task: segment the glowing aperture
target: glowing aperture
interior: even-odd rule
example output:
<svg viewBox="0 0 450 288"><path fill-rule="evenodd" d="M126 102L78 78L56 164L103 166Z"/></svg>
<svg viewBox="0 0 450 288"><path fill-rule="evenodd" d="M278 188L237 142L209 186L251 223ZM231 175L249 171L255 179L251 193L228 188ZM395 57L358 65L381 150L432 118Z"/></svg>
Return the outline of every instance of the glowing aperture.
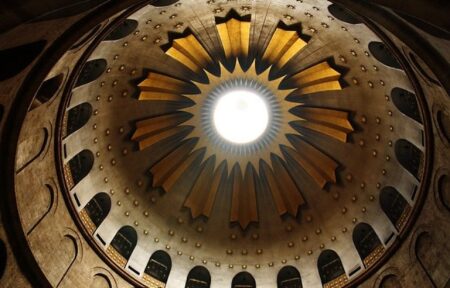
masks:
<svg viewBox="0 0 450 288"><path fill-rule="evenodd" d="M234 90L228 92L221 96L215 106L213 115L214 125L219 135L225 139L233 143L243 144L257 140L265 131L268 125L269 119L269 113L267 105L263 98L259 95L249 90Z"/></svg>

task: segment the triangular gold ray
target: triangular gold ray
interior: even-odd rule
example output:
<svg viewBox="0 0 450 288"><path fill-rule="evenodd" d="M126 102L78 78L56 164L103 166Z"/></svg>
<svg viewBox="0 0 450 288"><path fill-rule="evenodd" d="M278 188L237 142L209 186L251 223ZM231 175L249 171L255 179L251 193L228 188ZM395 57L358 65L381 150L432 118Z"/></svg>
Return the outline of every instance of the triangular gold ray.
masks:
<svg viewBox="0 0 450 288"><path fill-rule="evenodd" d="M324 108L309 107L301 106L297 106L296 114L301 118L294 122L297 125L314 131L328 136L336 139L342 142L347 142L347 135L353 131L353 127L348 118L348 112Z"/></svg>
<svg viewBox="0 0 450 288"><path fill-rule="evenodd" d="M251 222L258 222L258 217L255 182L255 173L252 165L248 164L245 171L245 177L242 176L240 165L234 165L232 172L232 202L230 214L230 222L237 222L244 231Z"/></svg>

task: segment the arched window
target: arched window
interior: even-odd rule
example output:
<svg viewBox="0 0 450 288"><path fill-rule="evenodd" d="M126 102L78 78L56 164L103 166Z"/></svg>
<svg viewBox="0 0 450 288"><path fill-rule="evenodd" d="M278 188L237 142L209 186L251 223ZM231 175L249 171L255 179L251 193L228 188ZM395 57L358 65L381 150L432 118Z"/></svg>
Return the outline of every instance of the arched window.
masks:
<svg viewBox="0 0 450 288"><path fill-rule="evenodd" d="M423 154L421 150L420 150L414 145L408 141L403 139L399 139L395 144L395 154L398 161L401 165L413 175L417 178L419 178L421 173L420 171L423 160Z"/></svg>
<svg viewBox="0 0 450 288"><path fill-rule="evenodd" d="M0 238L0 279L1 279L4 273L6 268L7 258L7 252L5 243Z"/></svg>
<svg viewBox="0 0 450 288"><path fill-rule="evenodd" d="M87 103L83 103L75 107L71 108L67 114L67 127L65 136L67 136L73 133L78 130L86 124L90 118L92 114L92 109L93 111L91 104Z"/></svg>
<svg viewBox="0 0 450 288"><path fill-rule="evenodd" d="M94 156L92 152L88 150L84 150L80 152L80 153L73 157L65 167L65 173L67 184L70 189L77 185L90 171L92 169L94 161Z"/></svg>
<svg viewBox="0 0 450 288"><path fill-rule="evenodd" d="M201 266L196 266L189 272L186 283L186 288L209 288L211 284L211 277L209 272L205 267Z"/></svg>
<svg viewBox="0 0 450 288"><path fill-rule="evenodd" d="M291 266L284 266L279 272L277 278L277 287L280 288L302 288L301 277L299 272L295 267Z"/></svg>
<svg viewBox="0 0 450 288"><path fill-rule="evenodd" d="M137 20L127 19L124 21L108 35L105 39L107 41L117 40L125 37L131 33L137 28L138 24Z"/></svg>
<svg viewBox="0 0 450 288"><path fill-rule="evenodd" d="M404 89L396 87L396 88L392 89L391 94L391 98L394 104L400 112L420 123L422 123L417 100L416 95Z"/></svg>
<svg viewBox="0 0 450 288"><path fill-rule="evenodd" d="M89 219L85 219L87 223L86 227L92 235L94 233L97 227L99 227L108 214L111 208L111 200L109 195L103 192L97 194L88 202L84 208L81 213L83 218L85 212Z"/></svg>
<svg viewBox="0 0 450 288"><path fill-rule="evenodd" d="M372 55L380 62L387 66L393 67L394 68L401 69L400 65L385 45L385 44L381 42L373 41L374 42L370 42L368 48Z"/></svg>
<svg viewBox="0 0 450 288"><path fill-rule="evenodd" d="M331 250L324 250L320 255L318 259L318 264L317 262L320 277L322 283L324 287L334 287L334 284L339 283L343 284L347 283L348 279L341 261L339 257L335 251Z"/></svg>
<svg viewBox="0 0 450 288"><path fill-rule="evenodd" d="M56 95L64 79L64 74L61 73L44 81L37 92L35 97L33 101L31 109L33 109L47 102Z"/></svg>
<svg viewBox="0 0 450 288"><path fill-rule="evenodd" d="M353 229L353 241L356 248L365 266L368 267L375 263L380 257L383 253L384 247L381 242L373 228L368 224L364 223L360 223Z"/></svg>
<svg viewBox="0 0 450 288"><path fill-rule="evenodd" d="M387 186L382 189L380 193L380 205L382 209L387 216L397 229L400 230L405 222L407 214L408 214L411 208L407 202L401 194L393 187Z"/></svg>
<svg viewBox="0 0 450 288"><path fill-rule="evenodd" d="M129 259L137 243L138 237L137 239L137 234L134 228L130 226L124 226L117 232L110 245L107 249L108 254L116 263L122 267L124 267Z"/></svg>
<svg viewBox="0 0 450 288"><path fill-rule="evenodd" d="M165 251L159 250L152 254L148 262L144 273L159 281L165 284L167 282L171 269L172 262L170 257Z"/></svg>
<svg viewBox="0 0 450 288"><path fill-rule="evenodd" d="M93 60L86 62L79 76L75 86L80 86L86 84L95 80L106 70L107 62L105 59L95 59L97 60Z"/></svg>
<svg viewBox="0 0 450 288"><path fill-rule="evenodd" d="M352 24L358 24L362 22L354 16L345 8L339 5L335 4L332 4L328 6L329 13L341 21L346 22Z"/></svg>
<svg viewBox="0 0 450 288"><path fill-rule="evenodd" d="M232 288L256 288L256 283L254 278L250 273L246 272L241 272L237 274L236 274L233 279L232 282Z"/></svg>

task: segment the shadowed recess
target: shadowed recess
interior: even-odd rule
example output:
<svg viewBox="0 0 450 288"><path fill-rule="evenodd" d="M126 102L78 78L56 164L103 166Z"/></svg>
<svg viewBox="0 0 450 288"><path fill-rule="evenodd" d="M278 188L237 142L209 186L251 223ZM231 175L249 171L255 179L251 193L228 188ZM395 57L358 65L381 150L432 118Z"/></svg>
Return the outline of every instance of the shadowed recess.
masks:
<svg viewBox="0 0 450 288"><path fill-rule="evenodd" d="M357 24L362 23L358 18L353 15L350 11L343 7L337 4L332 4L328 6L328 8L329 12L335 17L340 20L347 23L352 24Z"/></svg>
<svg viewBox="0 0 450 288"><path fill-rule="evenodd" d="M375 41L373 41L369 43L369 47L368 47L371 54L380 62L387 66L398 69L402 69L402 68L391 52L388 49L384 43Z"/></svg>
<svg viewBox="0 0 450 288"><path fill-rule="evenodd" d="M17 75L34 61L43 50L47 42L44 40L34 42L6 49L0 51L0 61L2 68L0 71L0 81L8 79Z"/></svg>
<svg viewBox="0 0 450 288"><path fill-rule="evenodd" d="M410 213L411 207L402 195L393 187L387 186L382 189L380 193L380 205L385 214L386 214L394 226L399 230L404 226L406 220L409 213Z"/></svg>
<svg viewBox="0 0 450 288"><path fill-rule="evenodd" d="M209 288L211 284L211 276L209 272L205 267L201 266L195 266L195 267L191 269L187 277L186 285L185 288Z"/></svg>
<svg viewBox="0 0 450 288"><path fill-rule="evenodd" d="M144 281L159 287L159 286L164 287L168 279L172 266L172 262L169 254L162 250L158 250L152 254L148 262L144 272L145 273L144 277Z"/></svg>
<svg viewBox="0 0 450 288"><path fill-rule="evenodd" d="M243 287L248 288L256 288L256 283L254 278L250 273L246 272L240 272L234 276L231 287L234 288L239 288Z"/></svg>
<svg viewBox="0 0 450 288"><path fill-rule="evenodd" d="M296 268L292 266L284 266L279 272L277 276L277 288L303 288L300 273L297 268Z"/></svg>
<svg viewBox="0 0 450 288"><path fill-rule="evenodd" d="M84 85L95 80L101 76L106 69L107 63L108 62L104 59L95 59L97 60L92 60L85 63L84 67L82 69L77 81L75 85L75 87L79 86Z"/></svg>
<svg viewBox="0 0 450 288"><path fill-rule="evenodd" d="M133 32L137 27L139 23L135 20L131 19L127 19L124 21L109 34L105 39L107 41L118 40L127 36Z"/></svg>

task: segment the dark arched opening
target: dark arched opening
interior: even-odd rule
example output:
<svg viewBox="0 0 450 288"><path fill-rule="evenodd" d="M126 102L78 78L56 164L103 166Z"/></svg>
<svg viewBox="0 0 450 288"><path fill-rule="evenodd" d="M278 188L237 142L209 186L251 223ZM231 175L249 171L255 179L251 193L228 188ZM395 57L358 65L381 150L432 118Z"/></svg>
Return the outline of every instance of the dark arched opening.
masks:
<svg viewBox="0 0 450 288"><path fill-rule="evenodd" d="M404 223L405 223L406 217L409 212L411 207L409 205L402 195L394 188L390 186L387 186L382 189L380 193L380 204L382 209L387 216L397 229L400 230Z"/></svg>
<svg viewBox="0 0 450 288"><path fill-rule="evenodd" d="M381 242L373 228L369 224L365 223L360 223L353 229L353 241L356 248L360 256L363 261L365 267L369 267L377 261L384 251L384 247Z"/></svg>
<svg viewBox="0 0 450 288"><path fill-rule="evenodd" d="M100 225L107 216L111 208L111 200L109 195L103 192L102 192L95 195L86 205L84 209L94 225L93 229L95 232L95 228L99 227Z"/></svg>
<svg viewBox="0 0 450 288"><path fill-rule="evenodd" d="M59 89L64 79L64 73L63 75L62 73L55 76L44 81L37 92L33 102L33 108L37 107L47 102L55 96Z"/></svg>
<svg viewBox="0 0 450 288"><path fill-rule="evenodd" d="M358 24L362 22L354 16L345 8L339 5L335 4L332 4L328 6L329 13L341 21L351 24Z"/></svg>
<svg viewBox="0 0 450 288"><path fill-rule="evenodd" d="M387 66L398 69L402 69L400 65L385 45L385 44L381 42L374 41L369 43L368 47L371 54L380 62Z"/></svg>
<svg viewBox="0 0 450 288"><path fill-rule="evenodd" d="M152 254L148 262L144 273L159 281L165 284L167 282L171 269L172 263L169 254L161 250L158 250Z"/></svg>
<svg viewBox="0 0 450 288"><path fill-rule="evenodd" d="M71 183L68 183L69 187L72 188L75 186L89 173L93 166L94 160L94 156L92 152L88 150L83 150L69 161L70 177L69 181L72 180Z"/></svg>
<svg viewBox="0 0 450 288"><path fill-rule="evenodd" d="M328 284L332 287L334 282L344 284L347 282L347 277L344 268L340 259L336 252L332 250L324 250L320 255L317 263L320 277L323 285Z"/></svg>
<svg viewBox="0 0 450 288"><path fill-rule="evenodd" d="M394 104L400 112L420 123L422 123L421 117L420 115L419 108L416 96L412 93L404 89L396 87L397 88L392 89L391 94L391 98Z"/></svg>
<svg viewBox="0 0 450 288"><path fill-rule="evenodd" d="M117 232L110 245L107 250L107 251L111 258L115 260L115 262L124 268L133 251L136 246L138 238L136 232L134 228L130 226L124 226Z"/></svg>
<svg viewBox="0 0 450 288"><path fill-rule="evenodd" d="M127 19L124 21L109 34L105 39L107 41L118 40L127 36L131 33L137 28L138 24L137 20Z"/></svg>
<svg viewBox="0 0 450 288"><path fill-rule="evenodd" d="M209 272L205 267L201 266L196 266L189 272L186 283L186 288L209 288L211 284L211 277Z"/></svg>
<svg viewBox="0 0 450 288"><path fill-rule="evenodd" d="M277 276L277 287L280 288L302 288L301 278L300 273L295 267L291 266L284 266L279 272Z"/></svg>
<svg viewBox="0 0 450 288"><path fill-rule="evenodd" d="M233 277L231 288L254 288L256 287L256 283L254 278L250 273L246 272L241 272L237 274Z"/></svg>
<svg viewBox="0 0 450 288"><path fill-rule="evenodd" d="M78 130L86 124L90 118L92 114L92 109L93 111L91 104L87 103L83 103L81 104L76 106L70 109L68 113L67 124L67 129L66 136L67 136L73 133Z"/></svg>
<svg viewBox="0 0 450 288"><path fill-rule="evenodd" d="M395 154L398 161L402 166L414 176L419 179L421 175L421 169L423 161L423 155L422 151L418 149L415 145L408 141L403 139L399 139L395 144Z"/></svg>
<svg viewBox="0 0 450 288"><path fill-rule="evenodd" d="M93 60L86 62L79 76L75 86L80 86L86 84L95 80L100 77L106 69L107 63L108 62L104 59L95 59L97 60Z"/></svg>

